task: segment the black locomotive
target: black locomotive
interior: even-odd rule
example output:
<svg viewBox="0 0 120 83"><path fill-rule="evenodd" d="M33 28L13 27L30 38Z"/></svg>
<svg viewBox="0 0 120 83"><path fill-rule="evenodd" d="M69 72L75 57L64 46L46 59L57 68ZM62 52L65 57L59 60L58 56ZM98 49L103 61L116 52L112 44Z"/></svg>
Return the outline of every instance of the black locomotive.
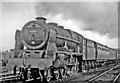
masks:
<svg viewBox="0 0 120 83"><path fill-rule="evenodd" d="M10 69L14 69L15 70L14 73L17 69L19 71L21 79L29 79L33 78L35 79L39 77L40 77L43 79L49 80L58 79L65 77L71 73L72 72L82 72L82 70L86 70L86 69L98 67L96 66L101 63L98 63L98 60L115 60L117 57L117 51L101 44L83 37L83 36L78 33L75 32L68 29L64 29L64 27L59 25L56 23L46 23L46 18L42 17L37 17L36 20L31 21L26 23L23 27L22 30L18 30L16 31L15 40L15 46L14 57L10 59L9 60L8 65Z"/></svg>

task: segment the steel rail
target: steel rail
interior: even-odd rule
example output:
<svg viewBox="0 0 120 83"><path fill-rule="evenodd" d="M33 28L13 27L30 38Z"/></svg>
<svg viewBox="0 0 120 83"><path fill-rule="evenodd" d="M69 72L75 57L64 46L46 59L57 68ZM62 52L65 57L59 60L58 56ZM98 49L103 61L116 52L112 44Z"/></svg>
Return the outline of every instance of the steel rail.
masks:
<svg viewBox="0 0 120 83"><path fill-rule="evenodd" d="M120 75L120 72L115 78L113 81L113 83L117 83L116 82Z"/></svg>

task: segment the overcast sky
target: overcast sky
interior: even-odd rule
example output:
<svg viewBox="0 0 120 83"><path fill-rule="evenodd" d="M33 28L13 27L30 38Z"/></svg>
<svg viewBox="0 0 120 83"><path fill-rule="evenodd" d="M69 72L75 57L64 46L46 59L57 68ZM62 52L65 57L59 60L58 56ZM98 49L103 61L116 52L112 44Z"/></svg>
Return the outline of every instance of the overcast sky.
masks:
<svg viewBox="0 0 120 83"><path fill-rule="evenodd" d="M15 40L15 32L17 29L21 30L25 23L26 23L31 20L32 20L38 16L43 16L47 18L47 22L55 22L59 24L59 25L63 25L66 28L68 28L77 32L83 35L83 36L96 41L105 45L107 45L114 48L118 47L118 6L117 2L55 2L57 3L53 2L2 2L2 26L0 29L1 33L0 34L0 38L2 41L0 44L0 50L5 50L9 49L14 48Z"/></svg>

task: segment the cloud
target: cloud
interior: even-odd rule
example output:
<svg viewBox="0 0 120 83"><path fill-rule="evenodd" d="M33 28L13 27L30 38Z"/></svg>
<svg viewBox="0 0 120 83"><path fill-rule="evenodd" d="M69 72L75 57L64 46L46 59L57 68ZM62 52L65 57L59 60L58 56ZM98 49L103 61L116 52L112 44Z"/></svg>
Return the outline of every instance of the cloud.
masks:
<svg viewBox="0 0 120 83"><path fill-rule="evenodd" d="M116 3L86 3L82 2L75 3L77 2L72 3L66 2L57 3L53 2L41 2L37 3L25 2L3 2L2 5L2 27L0 27L0 39L2 40L0 43L0 49L3 50L14 48L15 38L14 40L15 35L15 31L18 29L21 30L25 23L29 21L34 19L37 16L48 16L48 21L50 22L54 20L54 22L56 22L61 25L63 25L67 28L71 28L71 30L73 30L77 31L82 34L84 35L82 36L89 37L90 39L94 39L97 41L114 47L118 44L112 43L117 41L117 39L112 37L116 37L117 31L117 26L116 17L117 19L116 8L117 8ZM112 39L108 39L105 37L107 33ZM97 37L97 33L103 34L103 36L99 35ZM59 16L60 15L62 16ZM95 33L92 33L93 32ZM107 41L109 42L106 42Z"/></svg>
<svg viewBox="0 0 120 83"><path fill-rule="evenodd" d="M64 19L62 14L57 14L59 15L55 15L51 17L50 15L46 15L45 17L47 17L47 23L50 22L54 22L59 24L57 25L61 25L64 26L65 29L69 29L73 31L77 32L82 35L86 38L88 38L95 41L100 43L104 45L106 45L112 48L117 48L118 46L118 38L112 38L112 39L108 37L108 34L104 35L100 35L98 32L94 32L86 30L86 31L81 29L83 25L81 23L80 25L82 26L78 26L78 22L75 20L68 19Z"/></svg>
<svg viewBox="0 0 120 83"><path fill-rule="evenodd" d="M118 16L118 7L117 2L40 2L38 3L37 3L35 8L36 10L36 14L41 16L42 14L42 16L49 15L53 16L58 14L62 14L64 19L67 19L76 20L79 24L80 22L79 26L82 26L80 25L82 21L82 24L85 25L81 28L79 29L87 30L85 31L89 30L93 32L97 32L101 35L106 35L107 33L108 37L113 38L117 38L118 36L118 24L117 20Z"/></svg>
<svg viewBox="0 0 120 83"><path fill-rule="evenodd" d="M0 32L1 30L0 35L1 42L0 46L0 50L4 50L14 48L15 44L15 33L17 29L21 30L25 23L29 21L34 19L36 16L34 9L34 3L18 2L3 2L2 5L2 27L0 27Z"/></svg>

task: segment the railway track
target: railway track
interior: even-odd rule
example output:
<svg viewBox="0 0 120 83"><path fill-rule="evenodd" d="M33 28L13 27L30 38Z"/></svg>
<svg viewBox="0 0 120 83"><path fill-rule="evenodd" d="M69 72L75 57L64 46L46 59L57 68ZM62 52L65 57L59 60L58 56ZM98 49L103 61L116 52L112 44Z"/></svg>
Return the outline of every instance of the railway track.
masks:
<svg viewBox="0 0 120 83"><path fill-rule="evenodd" d="M35 83L40 82L41 83L40 80L41 82L40 77L35 80L33 79L23 80L19 80L21 79L17 76L19 75L13 75L13 73L4 73L0 74L0 83ZM67 79L64 78L64 79L52 81L48 82L49 83L59 83L60 81L69 80L73 78L72 75L71 77L67 77ZM18 74L18 73L17 72L17 74ZM46 83L46 82L45 81L45 83Z"/></svg>
<svg viewBox="0 0 120 83"><path fill-rule="evenodd" d="M71 80L63 81L65 82L59 82L62 83L88 83L89 80L94 78L103 73L109 70L110 69L117 67L119 66L112 65L110 66L108 66L95 69L95 70L84 73L80 73L77 77ZM96 83L98 83L97 81ZM117 80L117 77L116 78Z"/></svg>
<svg viewBox="0 0 120 83"><path fill-rule="evenodd" d="M97 68L96 69L85 73L81 73L71 76L69 76L69 77L54 81L47 82L50 83L75 83L79 82L77 83L81 82L82 83L83 82L84 83L88 82L86 81L92 82L92 80L95 81L93 80L98 79L94 77L99 77L100 75L103 76L100 74L106 73L118 67L120 66L118 66L112 67L115 65L111 65L106 67L105 65L105 67ZM0 77L1 78L0 81L7 81L7 80L10 81L11 79L11 81L15 80L15 81L15 83L18 83L16 81L18 81L19 80L19 81L20 83L24 83L20 81L22 80L20 80L18 79L20 78L16 78L18 77L16 76L11 73L7 73L5 74L1 74ZM116 74L116 78L114 78L114 83L116 83L116 82L120 75ZM31 79L24 81L27 82L27 83L35 81L34 79ZM38 78L37 81L39 80L40 82L40 78ZM1 77L2 75L2 79ZM9 82L5 82L7 83Z"/></svg>
<svg viewBox="0 0 120 83"><path fill-rule="evenodd" d="M94 77L89 79L88 81L87 79L88 83L92 83L99 82L99 83L106 82L116 83L117 80L120 75L120 65L118 65L114 67L98 75Z"/></svg>
<svg viewBox="0 0 120 83"><path fill-rule="evenodd" d="M1 73L0 76L0 82L9 80L13 80L17 79L17 75L13 75L13 73L9 72L10 73L6 72L8 73Z"/></svg>

